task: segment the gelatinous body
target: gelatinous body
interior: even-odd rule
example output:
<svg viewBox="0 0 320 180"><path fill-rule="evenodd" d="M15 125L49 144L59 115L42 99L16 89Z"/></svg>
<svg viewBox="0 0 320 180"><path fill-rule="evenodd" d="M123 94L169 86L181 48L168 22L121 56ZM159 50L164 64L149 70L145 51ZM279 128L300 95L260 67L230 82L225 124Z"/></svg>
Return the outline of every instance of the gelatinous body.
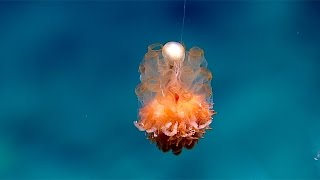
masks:
<svg viewBox="0 0 320 180"><path fill-rule="evenodd" d="M212 77L211 73L207 68L207 63L205 59L203 50L197 47L192 48L186 52L183 46L179 43L174 42L170 42L164 45L160 44L153 44L148 47L148 51L140 65L139 70L141 74L140 78L141 82L136 88L136 93L141 104L139 112L139 121L134 122L135 126L141 131L145 131L149 139L157 145L164 152L171 150L176 155L180 154L183 148L191 149L205 133L212 121L212 117L215 113L213 109L211 81Z"/></svg>

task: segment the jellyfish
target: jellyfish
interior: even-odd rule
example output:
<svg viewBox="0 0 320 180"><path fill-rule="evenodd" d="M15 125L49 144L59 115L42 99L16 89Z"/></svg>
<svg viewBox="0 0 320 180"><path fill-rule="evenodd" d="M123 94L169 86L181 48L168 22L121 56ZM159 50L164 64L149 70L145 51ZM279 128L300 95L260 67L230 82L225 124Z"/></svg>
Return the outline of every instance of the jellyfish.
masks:
<svg viewBox="0 0 320 180"><path fill-rule="evenodd" d="M189 149L193 148L200 138L202 138L207 130L211 129L212 117L216 113L213 109L211 79L212 81L212 74L207 68L207 62L204 57L204 51L198 47L192 47L189 51L185 51L185 47L181 43L175 42L169 42L164 45L157 43L148 46L148 50L139 66L140 78L141 83L137 85L135 92L140 103L140 107L138 115L138 121L134 121L134 125L141 131L145 132L147 137L151 142L156 144L158 148L164 152L171 151L176 155L180 154L183 148Z"/></svg>

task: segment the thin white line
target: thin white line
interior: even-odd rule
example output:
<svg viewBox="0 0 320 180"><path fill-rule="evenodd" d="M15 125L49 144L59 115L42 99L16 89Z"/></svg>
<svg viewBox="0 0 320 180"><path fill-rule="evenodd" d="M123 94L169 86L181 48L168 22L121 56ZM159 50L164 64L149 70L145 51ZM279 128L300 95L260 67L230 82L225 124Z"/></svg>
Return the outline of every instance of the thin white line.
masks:
<svg viewBox="0 0 320 180"><path fill-rule="evenodd" d="M184 0L184 4L183 8L184 6L183 13L182 27L181 32L181 38L180 42L182 43L184 29L185 21L185 14L186 4L186 0Z"/></svg>

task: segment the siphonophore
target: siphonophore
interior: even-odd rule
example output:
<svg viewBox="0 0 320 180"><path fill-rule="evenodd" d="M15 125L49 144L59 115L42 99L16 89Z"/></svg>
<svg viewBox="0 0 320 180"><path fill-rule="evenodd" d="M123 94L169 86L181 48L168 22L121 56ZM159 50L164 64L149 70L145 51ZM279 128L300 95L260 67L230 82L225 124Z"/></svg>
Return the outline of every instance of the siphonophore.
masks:
<svg viewBox="0 0 320 180"><path fill-rule="evenodd" d="M213 109L211 79L212 81L212 74L207 68L207 62L204 57L204 51L198 47L192 47L189 51L185 51L185 47L181 44L177 42L169 42L164 45L158 43L148 46L148 50L139 66L140 78L141 83L136 87L135 91L141 106L140 107L138 116L139 120L133 123L140 131L145 131L149 140L157 145L159 149L164 152L171 151L176 155L180 154L183 148L191 149L210 127L212 120L212 116L216 113Z"/></svg>

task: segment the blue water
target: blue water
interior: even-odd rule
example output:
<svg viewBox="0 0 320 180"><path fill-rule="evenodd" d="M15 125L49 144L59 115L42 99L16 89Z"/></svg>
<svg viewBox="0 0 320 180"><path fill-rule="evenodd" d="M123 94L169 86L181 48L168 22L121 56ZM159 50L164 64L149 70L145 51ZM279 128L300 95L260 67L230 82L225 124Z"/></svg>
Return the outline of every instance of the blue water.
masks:
<svg viewBox="0 0 320 180"><path fill-rule="evenodd" d="M213 129L191 150L184 150L180 156L175 156L170 153L163 153L145 139L144 134L136 129L132 122L137 119L138 103L133 89L139 82L138 66L145 53L148 45L156 42L179 41L182 23L183 1L131 1L31 3L23 2L0 2L0 179L176 179L320 179L320 160L314 159L320 149L320 72L320 2L312 1L191 1L187 0L186 15L183 40L187 47L198 46L204 49L209 69L215 74L212 83L214 91L215 110L219 113L214 117Z"/></svg>

